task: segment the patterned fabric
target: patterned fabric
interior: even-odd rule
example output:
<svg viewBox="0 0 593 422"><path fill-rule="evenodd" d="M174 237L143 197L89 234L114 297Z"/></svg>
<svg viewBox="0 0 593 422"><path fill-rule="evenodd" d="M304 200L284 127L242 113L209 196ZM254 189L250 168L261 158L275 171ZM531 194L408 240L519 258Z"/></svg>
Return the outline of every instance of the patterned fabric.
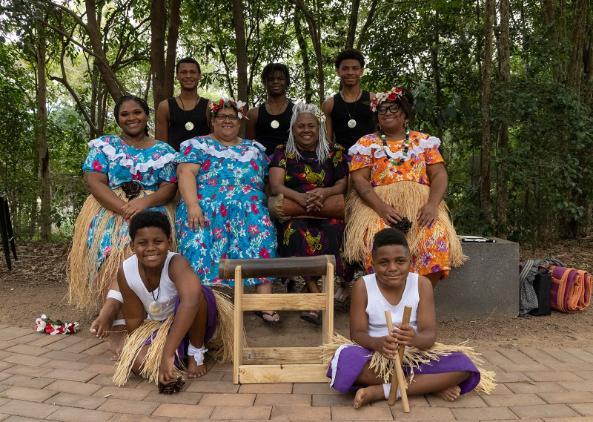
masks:
<svg viewBox="0 0 593 422"><path fill-rule="evenodd" d="M343 268L340 256L344 227L344 220L334 218L320 219L314 218L293 218L278 224L278 254L283 257L298 256L334 255L336 259L336 274L342 276ZM328 158L322 165L317 158L315 152L301 151L302 159L298 160L294 154L287 154L284 145L278 145L271 159L270 167L278 167L286 170L284 182L285 186L298 192L304 193L319 187L332 187L339 180L347 176L348 168L344 151L340 145L333 145Z"/></svg>
<svg viewBox="0 0 593 422"><path fill-rule="evenodd" d="M160 141L150 148L140 149L127 145L119 136L109 135L89 141L90 150L83 165L83 172L96 172L107 174L110 188L114 189L127 182L135 181L141 184L143 189L156 190L161 182L176 182L176 169L174 161L177 155L172 147L165 143Z"/></svg>
<svg viewBox="0 0 593 422"><path fill-rule="evenodd" d="M445 163L439 151L440 139L419 132L410 131L406 154L404 151L406 146L405 140L386 140L386 147L378 135L370 134L363 137L349 150L351 172L367 167L371 168L370 181L372 186L383 186L404 181L410 181L429 186L430 182L427 172L427 165ZM418 249L422 253L412 256L411 271L424 275L441 272L446 276L450 269L448 245L446 232L441 225L435 224L431 228L423 230ZM371 258L370 253L364 265L369 271L371 267ZM388 226L381 220L382 226L379 230ZM400 160L404 160L401 164L397 165Z"/></svg>
<svg viewBox="0 0 593 422"><path fill-rule="evenodd" d="M201 168L196 176L198 201L206 220L205 227L194 230L187 225L187 206L183 199L179 204L176 215L176 227L179 245L179 252L187 258L204 285L221 285L234 286L233 280L223 280L218 277L218 264L220 258L237 259L260 258L270 258L276 256L276 233L265 204L264 182L267 172L268 159L263 146L257 142L244 139L237 145L226 147L208 136L189 139L181 144L177 162L199 164ZM244 279L245 285L257 285L270 279Z"/></svg>
<svg viewBox="0 0 593 422"><path fill-rule="evenodd" d="M106 174L108 178L108 184L111 189L115 189L128 182L135 181L141 185L144 190L156 191L161 183L165 182L176 183L175 152L172 147L158 140L155 145L149 148L141 149L127 145L120 137L113 135L108 135L89 141L90 150L82 167L84 172L96 172ZM87 247L91 248L97 235L102 237L95 266L100 267L107 256L111 253L112 247L124 248L130 242L127 222L121 225L119 232L114 233L115 219L120 216L111 216L104 228L100 228L98 223L111 211L101 208L98 215L94 218L88 231ZM164 207L154 207L150 209L165 213Z"/></svg>
<svg viewBox="0 0 593 422"><path fill-rule="evenodd" d="M425 168L429 165L445 162L439 151L440 139L418 132L410 131L408 145L408 152L404 155L404 141L387 139L387 146L385 147L380 137L375 134L370 134L360 138L356 144L350 148L349 153L351 157L350 172L366 167L371 167L371 182L372 186L386 185L402 181L412 181L426 185L431 185ZM398 166L394 165L394 161L404 159L403 163Z"/></svg>

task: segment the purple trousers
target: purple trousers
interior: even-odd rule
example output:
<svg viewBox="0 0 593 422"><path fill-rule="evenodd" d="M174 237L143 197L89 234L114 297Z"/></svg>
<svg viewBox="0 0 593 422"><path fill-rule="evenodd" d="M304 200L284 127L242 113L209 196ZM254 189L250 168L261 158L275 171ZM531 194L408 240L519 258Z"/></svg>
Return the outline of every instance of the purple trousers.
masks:
<svg viewBox="0 0 593 422"><path fill-rule="evenodd" d="M343 393L352 392L366 386L357 384L356 382L365 365L372 359L373 351L354 344L340 346L334 355L330 363L327 373L328 378L331 378L330 386L334 389ZM470 376L459 385L461 389L461 395L471 391L479 384L480 378L480 372L471 360L464 354L459 352L455 352L445 356L440 356L439 360L435 360L426 364L422 364L414 370L414 375L437 374L451 372L469 372ZM409 374L410 368L404 366L404 373Z"/></svg>

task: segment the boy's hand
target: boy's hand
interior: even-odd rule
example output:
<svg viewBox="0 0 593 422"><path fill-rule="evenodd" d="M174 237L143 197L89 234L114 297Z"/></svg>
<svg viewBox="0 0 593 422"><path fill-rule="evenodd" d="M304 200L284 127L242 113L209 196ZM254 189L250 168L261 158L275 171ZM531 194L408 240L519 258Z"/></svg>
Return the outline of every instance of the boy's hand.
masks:
<svg viewBox="0 0 593 422"><path fill-rule="evenodd" d="M397 351L397 345L398 345L396 337L392 334L386 336L381 338L381 342L379 350L381 354L390 359L394 358Z"/></svg>
<svg viewBox="0 0 593 422"><path fill-rule="evenodd" d="M412 342L416 334L413 328L408 324L404 325L400 324L396 324L394 329L393 334L396 339L397 343L406 346L412 346Z"/></svg>
<svg viewBox="0 0 593 422"><path fill-rule="evenodd" d="M174 364L174 356L169 357L163 356L159 369L159 383L164 384L168 384L177 381L177 375L176 370Z"/></svg>

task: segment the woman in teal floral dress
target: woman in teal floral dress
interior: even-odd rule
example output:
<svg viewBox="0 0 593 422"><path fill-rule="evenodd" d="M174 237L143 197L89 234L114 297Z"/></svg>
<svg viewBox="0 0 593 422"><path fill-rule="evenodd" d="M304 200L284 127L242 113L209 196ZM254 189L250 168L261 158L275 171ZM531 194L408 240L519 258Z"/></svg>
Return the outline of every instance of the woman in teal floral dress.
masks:
<svg viewBox="0 0 593 422"><path fill-rule="evenodd" d="M264 182L267 172L268 159L265 154L265 148L259 143L239 137L241 105L232 100L222 100L211 104L211 120L214 131L209 135L193 138L182 143L177 157L178 167L179 187L182 198L176 213L176 227L180 253L188 259L203 284L209 286L215 285L234 286L233 280L218 278L218 265L221 258L236 259L276 257L276 233L265 204ZM251 278L243 280L246 286L256 285L258 293L271 293L272 280L267 278ZM274 322L279 320L278 314L270 311L260 314L265 321Z"/></svg>
<svg viewBox="0 0 593 422"><path fill-rule="evenodd" d="M99 337L107 337L121 306L121 295L117 286L116 273L124 259L131 254L128 223L133 216L145 209L156 209L168 213L171 220L173 216L172 209L167 210L165 206L176 194L175 152L170 146L149 136L147 129L149 110L145 101L135 96L124 96L117 102L114 112L117 122L123 132L121 136L113 135L102 136L89 142L90 151L83 165L85 181L90 194L76 220L72 248L68 259L69 293L70 301L78 307L92 311L103 305L99 317L91 324L91 330ZM108 293L108 299L102 303Z"/></svg>

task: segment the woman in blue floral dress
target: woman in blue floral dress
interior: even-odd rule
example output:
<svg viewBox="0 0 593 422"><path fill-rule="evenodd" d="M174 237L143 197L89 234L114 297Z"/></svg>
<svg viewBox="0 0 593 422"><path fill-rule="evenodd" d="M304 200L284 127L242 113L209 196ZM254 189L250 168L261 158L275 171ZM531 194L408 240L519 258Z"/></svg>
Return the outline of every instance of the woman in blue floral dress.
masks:
<svg viewBox="0 0 593 422"><path fill-rule="evenodd" d="M213 131L210 135L190 139L182 143L178 157L178 169L179 187L182 198L176 212L176 227L180 252L188 259L204 285L216 285L233 286L233 280L218 278L218 266L220 258L239 259L276 257L276 233L265 204L264 181L267 172L268 160L263 146L257 142L239 138L241 105L232 100L221 100L211 104L211 119ZM264 278L243 280L246 286L256 285L258 293L272 293L271 279ZM280 319L276 312L264 312L259 315L266 321L275 322Z"/></svg>
<svg viewBox="0 0 593 422"><path fill-rule="evenodd" d="M145 209L156 209L167 213L173 221L173 209L165 206L176 194L175 150L167 144L148 136L147 125L149 110L145 100L132 96L124 96L117 102L114 112L117 122L123 132L121 136L113 135L102 136L89 142L90 151L83 165L85 181L90 194L76 220L72 247L68 260L69 300L78 307L92 311L103 305L98 317L91 325L91 331L101 338L107 337L121 306L121 295L117 286L116 275L123 260L131 255L128 223L133 216Z"/></svg>

